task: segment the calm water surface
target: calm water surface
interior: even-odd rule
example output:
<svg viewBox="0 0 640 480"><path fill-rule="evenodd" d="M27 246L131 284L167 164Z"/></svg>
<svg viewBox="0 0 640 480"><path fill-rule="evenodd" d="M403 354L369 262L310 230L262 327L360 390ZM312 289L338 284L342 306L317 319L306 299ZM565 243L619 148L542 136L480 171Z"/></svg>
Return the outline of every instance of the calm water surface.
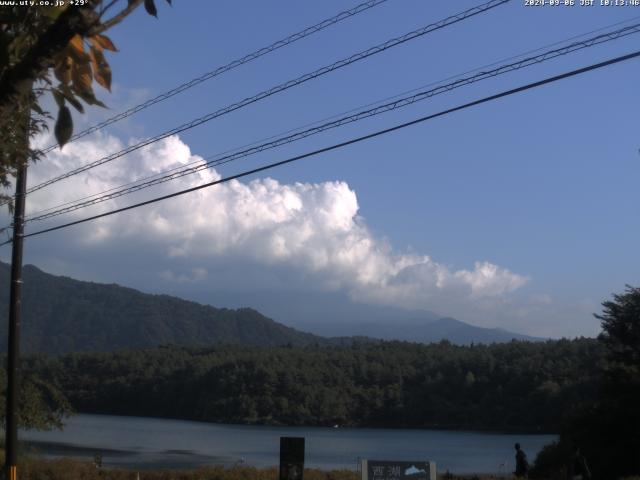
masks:
<svg viewBox="0 0 640 480"><path fill-rule="evenodd" d="M93 459L94 454L101 453L105 467L155 468L168 467L178 468L217 464L229 466L239 463L260 467L277 465L279 460L279 436L301 436L306 438L306 467L329 469L345 468L356 469L358 458L405 460L434 460L439 471L466 473L509 473L514 469L514 442L520 442L531 463L542 446L556 439L555 435L522 435L429 430L241 426L164 419L80 414L68 419L64 430L48 432L22 431L20 437L31 448L50 458L65 456L83 459Z"/></svg>

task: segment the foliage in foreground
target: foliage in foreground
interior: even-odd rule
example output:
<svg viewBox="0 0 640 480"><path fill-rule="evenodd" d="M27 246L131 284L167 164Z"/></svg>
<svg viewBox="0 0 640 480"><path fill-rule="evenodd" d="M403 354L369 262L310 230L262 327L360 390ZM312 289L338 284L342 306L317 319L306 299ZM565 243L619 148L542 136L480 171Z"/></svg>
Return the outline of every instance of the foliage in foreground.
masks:
<svg viewBox="0 0 640 480"><path fill-rule="evenodd" d="M20 381L19 407L18 414L18 422L21 427L43 430L47 430L55 428L61 428L63 418L71 414L72 410L67 398L56 383L40 375L27 371ZM0 423L4 426L6 408L5 404L7 396L6 388L6 369L0 368Z"/></svg>
<svg viewBox="0 0 640 480"><path fill-rule="evenodd" d="M80 113L84 112L83 104L105 106L96 97L93 90L93 81L110 91L112 72L104 53L118 51L113 43L104 33L129 15L142 3L150 15L158 16L154 0L89 0L52 2L3 2L0 8L0 187L9 187L18 167L26 162L41 159L42 152L30 148L28 139L47 129L47 122L53 117L41 107L41 97L49 92L57 104L58 110L54 131L57 142L61 147L70 140L73 132L73 124L70 106ZM0 191L0 201L12 202L12 197ZM106 13L114 7L119 11Z"/></svg>
<svg viewBox="0 0 640 480"><path fill-rule="evenodd" d="M612 300L603 302L603 314L595 316L601 320L603 331L599 338L604 350L604 363L598 386L598 395L591 398L569 415L564 423L558 443L548 446L540 453L534 469L543 479L559 475L567 468L567 453L578 447L587 461L594 479L615 479L640 474L640 288L628 287L623 294L614 295Z"/></svg>

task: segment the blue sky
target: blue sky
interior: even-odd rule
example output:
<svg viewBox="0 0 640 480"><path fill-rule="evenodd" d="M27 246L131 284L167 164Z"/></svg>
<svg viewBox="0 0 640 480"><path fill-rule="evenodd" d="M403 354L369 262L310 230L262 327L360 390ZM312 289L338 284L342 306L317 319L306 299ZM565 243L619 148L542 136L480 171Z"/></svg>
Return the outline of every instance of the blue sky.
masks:
<svg viewBox="0 0 640 480"><path fill-rule="evenodd" d="M354 224L395 256L428 256L454 278L467 278L455 272L474 272L475 262L487 262L505 271L502 286L491 298L492 308L476 307L474 302L487 303L489 298L452 289L443 299L426 291L421 303L419 287L406 306L426 308L484 326L498 326L536 335L595 335L599 325L589 314L599 311L599 303L628 284L639 285L640 260L635 253L640 239L638 186L640 175L640 139L637 131L639 63L638 59L464 111L264 174L283 185L324 185L302 208L323 212L322 198L336 194L349 203L349 191L358 198ZM640 15L639 7L527 7L518 0L312 81L179 135L192 155L208 156L516 55ZM79 129L352 6L355 2L176 1L172 8L159 2L159 21L140 11L108 33L121 51L108 57L114 73L114 93L98 92L112 110L73 117ZM155 250L136 237L106 239L99 246L76 242L78 235L93 239L97 225L36 237L28 243L24 259L50 271L96 281L111 281L151 291L171 293L206 301L206 292L217 291L210 303L225 303L221 291L233 294L236 303L251 304L251 292L292 291L303 288L329 295L347 292L354 301L398 305L403 301L385 290L357 288L334 272L310 267L303 261L260 261L256 243L246 243L256 252L244 258L242 248L210 256L195 248L181 253L182 265L167 243ZM478 4L470 1L389 0L385 4L201 85L115 125L101 135L89 137L99 151L150 136L391 38ZM218 169L224 175L350 138L510 88L638 49L640 35L632 36L445 94L401 110L357 123ZM101 168L111 182L122 178L151 160L126 157ZM34 168L35 178L46 178L65 166L63 158ZM59 183L38 205L67 190ZM89 161L86 147L72 161ZM346 189L328 189L329 182L343 182ZM227 272L226 283L215 274L216 269ZM135 224L113 225L109 228L133 229Z"/></svg>

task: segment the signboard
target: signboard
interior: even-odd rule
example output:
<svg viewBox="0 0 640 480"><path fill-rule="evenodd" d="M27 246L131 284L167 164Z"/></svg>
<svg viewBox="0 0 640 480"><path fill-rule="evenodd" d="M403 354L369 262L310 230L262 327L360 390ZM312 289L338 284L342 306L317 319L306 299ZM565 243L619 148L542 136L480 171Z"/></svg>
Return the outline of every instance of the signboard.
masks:
<svg viewBox="0 0 640 480"><path fill-rule="evenodd" d="M417 461L413 462L409 461L362 460L361 470L362 474L361 476L362 480L436 480L436 466L434 462Z"/></svg>
<svg viewBox="0 0 640 480"><path fill-rule="evenodd" d="M305 445L305 437L280 437L280 457L279 480L303 480Z"/></svg>

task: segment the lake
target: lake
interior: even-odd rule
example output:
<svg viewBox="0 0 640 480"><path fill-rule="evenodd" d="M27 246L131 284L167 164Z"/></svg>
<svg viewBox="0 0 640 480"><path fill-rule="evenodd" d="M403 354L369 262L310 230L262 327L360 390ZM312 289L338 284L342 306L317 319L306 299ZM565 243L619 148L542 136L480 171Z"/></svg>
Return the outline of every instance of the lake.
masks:
<svg viewBox="0 0 640 480"><path fill-rule="evenodd" d="M439 472L449 471L459 473L508 473L514 470L514 442L520 442L531 464L538 451L546 444L556 439L556 435L534 435L455 431L393 429L245 426L151 418L81 414L67 419L64 431L21 431L20 440L27 443L27 447L49 458L65 456L81 459L92 459L96 453L101 453L105 467L156 468L184 468L216 464L230 466L241 464L259 467L279 465L279 436L298 436L306 438L306 466L311 468L332 469L355 469L359 458L391 460L435 460Z"/></svg>

